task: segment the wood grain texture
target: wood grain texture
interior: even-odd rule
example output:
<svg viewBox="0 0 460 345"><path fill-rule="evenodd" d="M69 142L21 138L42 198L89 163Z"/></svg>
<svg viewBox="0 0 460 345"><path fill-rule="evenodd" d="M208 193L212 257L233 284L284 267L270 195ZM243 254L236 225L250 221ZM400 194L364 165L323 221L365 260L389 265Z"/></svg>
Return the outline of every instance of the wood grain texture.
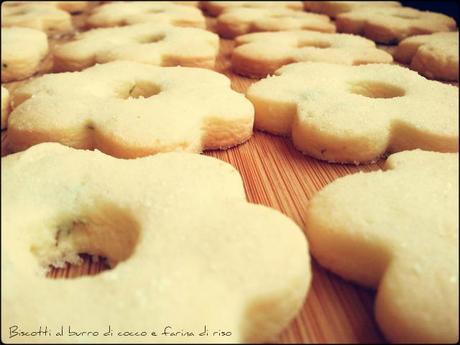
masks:
<svg viewBox="0 0 460 345"><path fill-rule="evenodd" d="M305 210L309 200L320 189L339 177L361 171L371 171L380 169L382 162L370 165L358 167L351 165L328 164L303 155L294 148L289 139L255 131L254 136L247 142L237 147L223 151L212 151L204 153L232 164L242 174L248 201L275 208L291 218L301 227L305 227ZM280 335L277 341L283 343L382 343L384 339L378 329L373 316L374 292L347 282L319 266L313 258L312 264L313 280L309 294L300 313ZM83 265L77 266L68 265L65 269L51 269L48 278L73 278L83 275L92 275L108 268L104 260L96 260L88 255L83 255ZM221 40L221 51L215 69L229 77L235 90L243 93L254 80L240 77L232 73L229 59L233 48L233 40ZM42 65L39 75L50 72L52 67L51 53ZM74 22L79 30L83 29L85 14L74 16ZM6 154L5 150L7 138L7 131L2 131L2 155ZM57 42L69 40L69 36L51 40L52 48ZM11 90L24 82L8 83L7 88ZM209 18L208 26L212 29L214 22Z"/></svg>

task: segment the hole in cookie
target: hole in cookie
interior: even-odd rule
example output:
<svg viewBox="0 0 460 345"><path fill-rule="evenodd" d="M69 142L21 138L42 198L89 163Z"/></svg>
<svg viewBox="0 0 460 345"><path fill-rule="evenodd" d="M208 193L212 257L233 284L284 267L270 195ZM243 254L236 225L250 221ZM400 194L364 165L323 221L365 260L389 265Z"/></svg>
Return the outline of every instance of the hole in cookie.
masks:
<svg viewBox="0 0 460 345"><path fill-rule="evenodd" d="M299 42L298 44L298 48L311 47L323 49L332 47L330 46L332 45L328 42L323 42L319 41L311 42L305 41L307 42Z"/></svg>
<svg viewBox="0 0 460 345"><path fill-rule="evenodd" d="M137 83L128 87L120 92L120 98L126 99L131 98L148 98L156 95L161 92L161 88L158 86L150 82L137 82Z"/></svg>
<svg viewBox="0 0 460 345"><path fill-rule="evenodd" d="M107 261L107 258L99 256L86 254L79 254L79 264L71 264L68 262L66 262L63 268L58 268L50 265L50 268L46 275L47 278L56 279L62 279L77 278L83 276L89 276L96 275L111 268Z"/></svg>
<svg viewBox="0 0 460 345"><path fill-rule="evenodd" d="M368 81L362 81L358 82L351 83L350 91L351 93L371 98L390 98L401 97L405 95L405 91L401 88L387 83L382 82Z"/></svg>
<svg viewBox="0 0 460 345"><path fill-rule="evenodd" d="M165 38L165 35L163 34L157 34L159 35L148 36L142 37L137 40L138 42L142 44L143 43L153 43L161 41Z"/></svg>
<svg viewBox="0 0 460 345"><path fill-rule="evenodd" d="M57 224L54 234L54 239L47 245L38 245L32 246L31 250L36 256L40 264L51 269L47 277L59 278L65 276L79 276L98 273L109 268L113 268L120 262L127 260L134 252L140 237L140 226L130 212L114 205L106 203L94 210L82 213L81 217L64 220ZM89 258L92 257L91 265ZM69 269L72 274L63 274L69 273Z"/></svg>

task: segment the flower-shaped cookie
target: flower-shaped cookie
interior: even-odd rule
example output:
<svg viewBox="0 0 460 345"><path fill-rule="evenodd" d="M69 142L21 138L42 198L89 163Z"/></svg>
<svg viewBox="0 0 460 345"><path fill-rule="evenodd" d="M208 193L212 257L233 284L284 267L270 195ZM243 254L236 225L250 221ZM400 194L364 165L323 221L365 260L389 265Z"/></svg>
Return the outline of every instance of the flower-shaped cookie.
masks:
<svg viewBox="0 0 460 345"><path fill-rule="evenodd" d="M387 158L385 172L361 173L341 178L327 186L313 197L308 206L306 217L306 230L312 253L321 264L343 277L364 285L378 289L375 310L377 321L388 341L400 343L457 343L459 319L459 252L458 248L459 214L458 153L439 153L416 150L394 154Z"/></svg>
<svg viewBox="0 0 460 345"><path fill-rule="evenodd" d="M255 33L239 36L235 40L237 46L232 53L232 67L235 72L249 77L264 77L275 72L281 66L295 62L308 61L335 63L353 65L372 63L390 63L394 60L391 55L383 50L377 49L374 42L359 36L346 34L332 34L309 31L284 31L280 32L269 32Z"/></svg>
<svg viewBox="0 0 460 345"><path fill-rule="evenodd" d="M411 68L430 78L451 81L459 81L459 32L443 32L429 35L419 35L410 37L400 42L395 53L395 59L405 64L409 64Z"/></svg>
<svg viewBox="0 0 460 345"><path fill-rule="evenodd" d="M1 82L7 82L24 79L31 76L38 71L40 63L46 56L48 52L48 41L45 33L34 29L18 27L13 27L9 28L2 28L1 33L1 61L2 65L1 72Z"/></svg>
<svg viewBox="0 0 460 345"><path fill-rule="evenodd" d="M407 7L394 8L390 7L366 7L338 15L336 19L337 31L363 35L377 42L389 44L398 42L407 37L420 34L428 34L436 32L454 31L456 28L456 23L454 19L443 14L425 11L421 11Z"/></svg>
<svg viewBox="0 0 460 345"><path fill-rule="evenodd" d="M344 13L359 9L371 7L373 8L384 7L399 7L402 5L398 2L394 1L304 1L304 6L305 10L313 12L325 14L333 18L342 13Z"/></svg>
<svg viewBox="0 0 460 345"><path fill-rule="evenodd" d="M274 9L284 8L296 10L302 10L303 6L302 1L201 1L201 6L209 15L214 16L218 16L224 11L230 8L238 7L257 8L276 8Z"/></svg>
<svg viewBox="0 0 460 345"><path fill-rule="evenodd" d="M204 67L213 68L219 48L219 37L215 34L205 30L196 28L185 28L149 23L142 23L121 27L96 29L85 32L77 37L77 40L63 44L54 50L54 59L55 69L59 71L71 71L80 70L95 64L118 60L135 61L154 65L167 66L174 66L178 65L194 67Z"/></svg>
<svg viewBox="0 0 460 345"><path fill-rule="evenodd" d="M272 31L297 30L308 30L324 32L335 32L335 26L330 20L329 16L281 8L254 8L237 7L230 8L223 12L217 19L216 30L221 37L228 38L233 38L239 35L255 32Z"/></svg>
<svg viewBox="0 0 460 345"><path fill-rule="evenodd" d="M15 90L12 94L13 109L8 118L8 150L17 151L42 142L53 141L77 148L96 149L117 157L132 158L168 151L188 151L199 152L205 149L227 148L244 142L251 136L254 112L252 104L241 94L232 90L228 77L210 70L184 67L159 67L127 61L117 61L106 64L97 65L80 72L53 74L42 76Z"/></svg>
<svg viewBox="0 0 460 345"><path fill-rule="evenodd" d="M358 164L376 160L386 152L394 152L418 148L443 152L458 152L459 100L457 87L429 80L406 68L388 64L373 64L356 66L316 63L297 63L282 67L273 76L255 83L248 89L247 96L254 104L256 113L255 127L272 133L291 136L296 147L303 152L321 160L336 162L352 162Z"/></svg>
<svg viewBox="0 0 460 345"><path fill-rule="evenodd" d="M96 331L99 335L89 334L78 336L79 342L126 342L128 335L123 332L139 332L138 336L129 336L130 342L260 342L270 340L285 327L302 306L311 278L307 243L301 229L291 220L277 211L247 202L240 176L234 168L220 160L195 154L169 153L133 160L120 160L97 152L77 150L53 143L45 143L2 159L1 180L2 218L2 337L6 338L12 326L17 325L23 330L34 330L45 324L53 335L17 336L8 342L76 342L66 329ZM66 261L79 262L78 253L87 253L106 257L113 268L98 275L67 280L50 280L41 273L51 264L59 266ZM64 336L55 336L64 321ZM190 335L172 334L180 331L194 333Z"/></svg>
<svg viewBox="0 0 460 345"><path fill-rule="evenodd" d="M73 28L71 17L69 13L56 7L57 6L42 4L36 4L33 2L29 2L22 4L17 4L13 6L2 3L1 20L2 27L27 27L43 31L50 35L55 34L60 34L71 31Z"/></svg>
<svg viewBox="0 0 460 345"><path fill-rule="evenodd" d="M7 123L7 119L9 107L9 93L8 89L7 89L2 86L1 87L1 129L7 128L6 127Z"/></svg>
<svg viewBox="0 0 460 345"><path fill-rule="evenodd" d="M87 24L92 27L109 27L126 25L146 22L150 22L158 24L168 24L178 26L206 28L205 18L202 13L198 8L191 6L187 6L171 3L173 2L141 1L130 1L128 2L116 2L103 5L95 8L87 20Z"/></svg>
<svg viewBox="0 0 460 345"><path fill-rule="evenodd" d="M89 1L7 1L2 4L4 5L13 7L16 6L20 6L29 4L42 5L53 6L62 10L72 13L84 11L89 6Z"/></svg>

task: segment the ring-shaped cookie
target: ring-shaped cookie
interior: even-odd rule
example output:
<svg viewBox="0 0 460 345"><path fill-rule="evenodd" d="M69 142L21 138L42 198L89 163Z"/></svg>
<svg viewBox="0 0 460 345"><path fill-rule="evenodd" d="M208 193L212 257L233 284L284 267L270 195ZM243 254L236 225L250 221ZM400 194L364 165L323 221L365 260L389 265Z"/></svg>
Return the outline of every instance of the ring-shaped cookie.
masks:
<svg viewBox="0 0 460 345"><path fill-rule="evenodd" d="M207 149L222 149L237 145L249 139L252 134L254 112L252 104L241 94L231 89L230 81L226 76L207 69L183 67L158 67L129 61L117 61L94 66L80 72L73 72L44 75L16 89L11 96L13 109L9 115L7 145L10 151L19 151L42 142L59 142L72 147L84 149L98 149L115 157L132 158L168 151L183 151L200 152Z"/></svg>
<svg viewBox="0 0 460 345"><path fill-rule="evenodd" d="M9 82L28 78L38 71L40 64L48 53L48 41L47 36L44 32L34 29L19 27L6 27L1 29L1 61L2 65L1 74L1 78L2 82Z"/></svg>
<svg viewBox="0 0 460 345"><path fill-rule="evenodd" d="M441 32L428 35L418 35L407 38L400 42L394 54L396 60L406 64L410 65L410 68L429 78L450 81L458 82L459 78L459 32Z"/></svg>
<svg viewBox="0 0 460 345"><path fill-rule="evenodd" d="M274 9L285 8L295 10L303 10L303 5L301 1L201 1L200 4L201 8L205 10L208 15L213 16L217 16L226 10L230 8L238 7L255 8L270 8Z"/></svg>
<svg viewBox="0 0 460 345"><path fill-rule="evenodd" d="M102 5L95 8L87 18L87 25L91 27L109 27L127 25L148 22L152 22L158 24L167 24L177 26L206 28L205 18L202 13L198 8L191 6L178 5L171 2L143 1L131 1L127 2L115 2Z"/></svg>
<svg viewBox="0 0 460 345"><path fill-rule="evenodd" d="M325 14L333 18L342 13L350 12L351 11L368 7L376 8L381 7L399 7L402 5L398 2L394 1L304 1L304 6L305 10L317 13Z"/></svg>
<svg viewBox="0 0 460 345"><path fill-rule="evenodd" d="M236 73L251 77L264 77L275 72L278 68L291 63L305 61L335 63L350 65L355 65L371 63L390 63L394 60L391 55L383 50L377 49L374 42L356 35L323 33L303 30L303 31L263 32L238 36L235 40L237 46L232 52L232 68Z"/></svg>
<svg viewBox="0 0 460 345"><path fill-rule="evenodd" d="M337 16L336 21L337 31L342 32L362 35L379 43L390 44L396 43L407 37L422 34L428 34L436 32L443 32L454 31L456 28L456 23L454 19L444 14L418 10L410 7L366 7L346 13L343 13Z"/></svg>
<svg viewBox="0 0 460 345"><path fill-rule="evenodd" d="M126 332L147 332L127 339L131 342L157 343L170 342L262 342L272 340L298 312L303 303L311 278L307 243L301 230L290 218L264 206L247 203L240 175L233 167L219 160L201 155L181 153L167 153L135 160L120 160L98 152L77 150L54 143L44 143L23 152L2 158L1 181L2 218L2 341L13 342L75 343L76 337L69 334L68 327L75 331L98 331L98 336L85 334L76 338L82 342L127 342ZM49 264L62 265L65 261L76 262L81 252L107 257L113 268L93 276L57 280L47 279L43 273ZM7 337L15 325L28 332L47 326L51 335ZM64 329L62 336L56 336L62 325ZM171 335L183 331L185 335Z"/></svg>
<svg viewBox="0 0 460 345"><path fill-rule="evenodd" d="M217 19L216 30L219 35L224 38L233 38L240 35L255 32L273 31L296 30L308 30L324 32L335 32L335 26L327 16L313 13L309 13L282 8L254 8L236 7L225 10Z"/></svg>
<svg viewBox="0 0 460 345"><path fill-rule="evenodd" d="M57 6L42 4L36 4L33 2L27 2L29 3L20 4L13 6L9 6L2 3L1 20L2 27L23 27L35 29L43 31L50 35L66 33L73 29L72 19L69 13L56 7Z"/></svg>
<svg viewBox="0 0 460 345"><path fill-rule="evenodd" d="M213 68L219 48L219 38L216 34L202 29L194 28L175 27L167 25L161 25L153 23L142 23L120 27L95 29L79 34L75 40L63 44L54 49L54 70L59 71L75 71L83 69L98 63L104 63L117 60L134 61L161 66L181 66Z"/></svg>
<svg viewBox="0 0 460 345"><path fill-rule="evenodd" d="M415 150L393 154L387 160L383 171L356 174L338 179L316 194L309 202L306 214L306 232L313 254L320 264L347 279L377 290L375 313L377 321L387 340L396 343L457 343L459 335L459 207L458 154Z"/></svg>
<svg viewBox="0 0 460 345"><path fill-rule="evenodd" d="M355 66L318 63L297 63L282 67L276 72L276 76L264 79L251 85L247 92L247 97L254 103L256 114L254 127L276 134L291 136L294 144L301 151L318 159L334 162L363 163L374 161L387 152L395 152L419 148L427 150L446 152L458 152L459 99L458 88L435 81L428 80L415 72L401 66L388 64L374 64Z"/></svg>

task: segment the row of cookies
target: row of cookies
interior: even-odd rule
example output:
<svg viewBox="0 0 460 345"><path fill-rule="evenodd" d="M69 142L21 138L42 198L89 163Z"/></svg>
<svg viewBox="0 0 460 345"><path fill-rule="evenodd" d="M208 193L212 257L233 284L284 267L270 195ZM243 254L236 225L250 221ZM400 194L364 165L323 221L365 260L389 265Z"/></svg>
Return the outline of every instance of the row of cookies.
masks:
<svg viewBox="0 0 460 345"><path fill-rule="evenodd" d="M92 30L82 34L77 39L59 46L55 52L56 70L79 70L97 63L104 63L115 60L132 60L155 65L187 65L213 68L218 49L218 40L215 34L200 29L157 26L149 22L122 27ZM331 161L363 163L377 159L389 148L396 150L421 147L427 149L456 150L454 126L445 126L442 120L436 128L427 123L423 128L433 138L442 135L446 138L444 142L428 143L426 139L415 133L402 143L397 139L390 141L392 131L397 131L391 123L406 115L399 109L392 110L399 116L389 122L390 116L386 115L386 126L379 126L379 144L370 145L376 132L369 128L367 136L362 133L355 133L350 129L343 138L335 132L335 143L325 139L333 134L323 131L322 135L313 135L306 141L309 125L296 119L300 118L294 112L294 94L302 93L302 79L307 76L300 63L298 72L297 82L291 77L286 85L291 85L288 99L284 99L282 105L287 115L281 116L275 100L252 93L261 85L275 83L263 81L254 85L248 93L248 97L256 107L255 127L276 134L290 135L293 122L298 125L291 131L296 145L300 150L320 159ZM390 54L375 48L374 43L359 37L325 37L320 33L298 31L294 32L260 33L239 37L240 42L249 42L235 49L233 56L234 67L270 72L276 71L280 66L294 62L288 56L301 56L309 60L313 51L319 61L347 64L381 62L391 62ZM350 103L359 102L361 96L373 98L397 98L405 95L408 89L397 85L410 85L411 74L406 73L396 66L374 66L360 68L362 77L341 78L340 86L335 93L350 98ZM25 124L14 120L9 137L9 145L14 152L52 137L37 129L42 134L33 136L34 141L22 139ZM145 97L152 89L159 93L159 86L149 86L139 91L139 86L130 97ZM35 47L26 40L23 45L39 50L40 54L35 54L35 63L27 66L37 66L43 53L44 43ZM129 157L159 151L156 147L145 148L129 150ZM445 115L440 115L449 123L454 122L451 102L447 101ZM308 47L288 49L303 44L332 45L332 48L319 49ZM27 37L24 33L13 35L10 45L22 43L17 37ZM374 72L387 78L370 81L365 78ZM13 108L17 107L27 96L13 97ZM20 109L13 111L12 118L17 117L27 122ZM344 68L338 75L354 74L356 69ZM354 149L352 144L337 150L336 144L341 143L359 143ZM229 147L229 142L215 143L209 147ZM113 5L129 6L138 4L115 3L98 7L103 8ZM8 37L8 32L27 29L8 28L1 31ZM432 90L440 89L443 94L443 85L435 85ZM402 75L407 75L407 80L395 82ZM419 112L419 122L428 117ZM355 59L343 60L347 56L356 55ZM319 73L318 78L325 80L325 73ZM387 105L381 104L382 112L387 111ZM14 47L13 52L28 52ZM400 108L407 107L404 102L398 102ZM241 143L247 135L238 139L235 143ZM11 71L15 64L7 63ZM425 83L424 79L420 78L416 83ZM316 126L314 132L318 132L321 127ZM316 85L317 90L321 90L321 85ZM189 147L182 142L180 147ZM121 16L116 9L117 19ZM186 43L194 43L190 48ZM26 131L31 130L28 123ZM294 88L293 83L300 85ZM456 100L449 95L448 99ZM87 137L79 133L79 137ZM338 98L342 103L344 98Z"/></svg>
<svg viewBox="0 0 460 345"><path fill-rule="evenodd" d="M28 105L29 110L34 109L39 115L49 111L49 108L41 110L40 105L51 104L55 106L57 99L63 100L67 94L74 93L74 89L84 89L88 82L88 80L97 81L101 81L100 85L96 84L92 90L87 90L77 96L85 99L90 98L95 94L108 98L111 96L116 95L116 97L128 98L147 97L157 94L161 91L167 89L168 93L165 97L166 98L177 95L186 99L188 99L188 107L193 103L191 98L184 96L184 92L193 92L190 90L198 88L196 84L184 87L181 90L178 86L179 82L170 82L171 85L153 84L151 80L162 80L167 77L158 76L159 73L153 77L153 68L152 70L151 78L147 68L133 68L134 64L127 65L120 63L112 63L103 68L101 66L97 66L82 73L86 73L86 75L81 78L75 74L72 78L68 75L66 78L62 77L62 80L58 83L54 78L54 82L49 78L36 83L28 88L26 88L18 93L17 97L18 101L14 103L20 104L33 95L39 95L39 101L32 104L30 102ZM391 90L384 82L379 85L377 80L377 92L375 91L376 85L375 81L370 86L362 83L362 80L357 80L354 88L357 94L366 97L373 97L372 93L380 93L375 97L384 98L389 98L402 97L401 90ZM83 114L90 110L87 108L78 108L78 104L76 102L70 103L68 98L66 105L57 106L56 117L53 121L44 124L43 129L51 124L55 124L58 120L57 115L63 109L75 109ZM203 84L210 85L214 88L218 87L217 79L213 82L210 74L208 79L198 73L194 74L190 72L191 76L188 79L185 74L177 76L177 79L184 80L204 80ZM298 79L299 81L308 79L312 71L316 69L321 70L327 70L332 67L329 65L318 65L312 64L308 66L313 69L309 71L305 71L305 78L302 74ZM339 75L344 75L343 79L347 79L347 73L345 73L339 69L338 70L334 70L328 75L324 76L318 75L319 80L323 79L328 81L333 80ZM98 130L106 128L105 124L103 125L95 124L93 119L84 118L83 121L87 129L91 130L98 129ZM119 71L128 71L132 80L139 78L138 75L142 75L142 77L148 81L141 80L135 83L135 85L129 84L124 85L124 81L128 79L128 73L118 76ZM115 131L111 129L108 133L104 133L96 139L92 138L100 143L114 135ZM300 64L287 67L285 69L292 69L292 75L302 72L299 68L303 68L307 65ZM121 114L123 111L121 102L118 103L114 102L113 108L108 109L108 113L116 111L113 109L120 109ZM204 91L202 97L200 97L200 91L194 90L194 97L198 98L200 102L206 97ZM78 142L79 134L74 137L70 137L68 145L72 145L73 142ZM266 97L266 94L263 93L264 85L254 89L262 89L261 93L257 95L255 91L256 97ZM61 133L72 133L72 127L68 127L59 131ZM281 92L289 96L295 94L294 89ZM108 89L113 86L117 87L103 95L101 89ZM55 96L54 99L43 99L44 93ZM239 104L236 97L230 100L229 104ZM449 91L446 99L450 102L452 101L451 92ZM211 131L205 135L212 138L216 134ZM105 151L117 156L119 151L115 148L113 152ZM228 123L220 128L220 132L227 130L223 127L229 127ZM346 84L347 80L338 80L338 84L342 83ZM138 110L139 114L143 113L140 103ZM339 93L337 98L342 98L347 97L344 95ZM275 106L280 103L280 100L275 99L274 104ZM171 136L175 133L177 133L177 128L174 131L168 132ZM368 73L362 72L362 76L369 77ZM368 110L363 106L363 114L367 113ZM237 122L241 124L242 120L240 119L233 119ZM119 128L126 126L124 124L118 123ZM42 136L45 137L45 141L50 139L48 138L46 133ZM217 101L214 106L213 111L217 110ZM186 111L184 109L179 109L177 113ZM291 103L290 108L297 100L291 101L290 99ZM288 124L283 127L289 127L291 123L285 122ZM214 126L209 123L205 127L210 127ZM138 137L134 142L140 142L141 141ZM426 88L424 87L419 87L419 91ZM101 109L96 109L95 112L101 112ZM266 86L268 91L273 85L271 86ZM228 131L235 134L238 131ZM81 138L85 139L85 135L81 135ZM247 129L250 126L241 126ZM398 84L402 82L401 80L397 80ZM161 122L156 125L161 127ZM172 105L172 101L166 103ZM292 114L288 114L287 117L292 116ZM360 281L357 277L353 279ZM35 135L35 137L42 135L43 134ZM104 151L104 144L101 144ZM248 92L249 99L251 99L251 97ZM405 80L402 81L403 86L405 81ZM103 108L108 107L105 104ZM171 112L174 114L177 112L173 111ZM107 78L111 80L103 80ZM394 82L394 80L390 80L390 82ZM337 109L336 105L333 109ZM414 77L412 73L411 78ZM220 101L225 104L223 100ZM29 120L33 122L32 118ZM112 121L105 121L108 123ZM269 109L270 105L266 108ZM381 97L382 93L384 97ZM281 104L283 101L281 98ZM449 106L451 103L447 103ZM67 125L73 125L68 123ZM17 168L21 170L23 168ZM218 96L223 97L223 95ZM283 119L279 121L284 121Z"/></svg>
<svg viewBox="0 0 460 345"><path fill-rule="evenodd" d="M231 90L229 79L211 70L191 68L164 68L126 61L116 61L91 67L81 72L51 74L35 79L13 91L10 102L12 110L8 118L8 149L15 153L44 141L56 141L78 148L96 148L118 157L133 158L176 149L198 152L208 149L225 148L240 144L251 136L253 124L256 128L273 134L290 136L299 150L318 159L334 162L365 163L377 160L387 152L395 152L419 148L444 152L458 152L458 91L456 87L428 80L405 68L393 65L342 66L337 64L305 63L290 64L278 70L275 76L254 83L248 90L246 96ZM178 96L187 100L188 118L186 125L180 120L184 110L183 105L173 101ZM223 91L206 96L211 88ZM137 109L136 120L131 115L133 108ZM198 101L195 97L206 97L205 101ZM222 105L227 101L232 105L226 108ZM64 119L61 114L64 109L68 117ZM372 122L367 119L372 108ZM311 87L305 89L305 79ZM154 118L150 115L153 110L157 114Z"/></svg>
<svg viewBox="0 0 460 345"><path fill-rule="evenodd" d="M257 8L236 6L232 3L229 9L224 7L217 23L217 28L223 26L221 17L227 18L229 26L234 27L241 33L253 31L272 31L302 29L291 33L249 35L238 37L236 43L243 46L235 50L233 57L233 71L246 76L259 77L271 74L278 68L287 63L303 61L315 61L352 64L391 62L393 57L381 50L377 50L372 42L356 36L308 32L304 30L335 31L335 27L326 15L320 15L321 20L308 17L319 15L273 6L266 8L259 4ZM125 50L130 50L136 43L142 45L163 41L164 35L160 33L148 35L151 26L146 26L120 28L113 30L88 32L77 37L77 43L67 45L55 51L56 63L56 71L77 70L98 62L105 62L119 58L134 59L139 55L134 52L130 54L119 52ZM445 80L458 81L458 33L438 33L430 36L417 36L403 41L395 54L396 59L404 63L411 63L412 68L429 77ZM90 16L86 24L92 27L102 27L154 21L173 25L205 27L204 18L196 8L171 4L127 3L115 3L98 7ZM448 17L437 14L416 11L406 18L398 12L413 9L405 8L397 8L398 13L389 13L398 20L398 36L408 36L422 31L420 27L428 21L426 17L434 16L435 20L429 22L440 23L422 32L448 31L455 28L455 22ZM28 53L36 58L27 58L31 62L27 70L17 74L7 71L9 66L16 60L24 60L28 56L5 57L6 61L2 63L4 82L22 78L35 70L46 49L43 36L39 38L39 34L21 32L16 34L5 33L1 41L17 41L20 35L24 43L35 42L36 50ZM4 25L29 25L23 19L14 21L10 18L27 16L27 7L37 8L38 5L23 4L14 6L10 4L6 9ZM148 61L144 57L142 62L167 65L177 63L185 65L184 61L162 61L161 54L157 54L158 44ZM30 25L43 29L49 18L45 17L34 21ZM8 8L19 9L25 13L19 16L8 12ZM205 54L208 61L204 66L211 66L212 54ZM316 25L317 20L332 26L328 28ZM198 35L198 32L189 30L186 37ZM107 40L106 37L124 37L124 40ZM379 12L378 16L388 21L387 16ZM195 62L193 57L187 56L191 65ZM91 50L86 55L75 51ZM369 4L365 9L368 13L371 8ZM384 32L379 26L375 31ZM352 33L359 33L363 31L357 29ZM377 7L377 11L383 11L381 7ZM300 20L297 16L307 16ZM14 65L9 70L16 71ZM209 7L213 2L205 3ZM396 25L392 22L386 26ZM378 14L367 14L371 17ZM414 20L419 15L420 19ZM180 34L174 37L184 36Z"/></svg>
<svg viewBox="0 0 460 345"><path fill-rule="evenodd" d="M410 64L411 68L430 78L452 81L458 81L458 32L452 33L456 28L456 22L446 15L403 7L397 2L347 2L319 1L305 2L305 9L312 12L302 12L301 2L263 3L245 2L244 6L236 2L209 2L202 2L202 7L206 12L217 16L216 30L223 38L236 38L237 45L254 43L235 50L233 64L235 72L246 76L261 77L271 74L281 65L290 62L308 61L339 62L357 64L369 62L391 62L391 56L370 49L374 45L369 41L345 34L361 35L378 43L400 43L395 55L396 60L405 64ZM262 31L295 31L291 35L285 34L244 35L253 32ZM307 30L321 32L326 34L304 32ZM344 34L337 36L336 31Z"/></svg>
<svg viewBox="0 0 460 345"><path fill-rule="evenodd" d="M9 293L2 295L2 332L5 336L15 324L26 330L35 328L39 319L54 330L63 320L76 329L101 329L108 322L114 330L158 330L166 324L175 329L194 332L201 331L204 324L214 330L189 339L217 342L262 341L272 339L293 318L303 303L311 278L307 243L300 229L288 218L271 209L247 203L241 179L235 168L213 159L184 153L151 154L158 152L181 151L200 151L205 148L227 147L248 139L252 132L254 107L244 96L231 90L227 77L210 70L182 67L163 68L131 61L114 61L88 68L81 72L48 74L27 82L11 92L13 110L8 127L8 145L15 143L15 152L38 142L59 141L78 150L58 144L44 143L2 158L2 237L2 251L7 259L3 270L2 288ZM120 37L125 48L134 42L160 39L170 46L162 54L174 64L187 64L180 49L189 56L190 45L195 56L211 55L211 61L195 58L192 64L213 66L218 42L217 35L195 29L183 37L187 29L147 23L135 25L126 38L114 28L108 36L97 30L93 51L106 42ZM107 257L114 269L92 278L72 281L50 281L35 273L51 264L60 268L65 262L78 263L80 251ZM68 57L77 59L82 56L85 64L74 64L74 69L82 69L95 63L91 50L80 45ZM148 331L144 339L157 342L178 341L176 337ZM137 160L119 160L96 151L85 151L84 148L97 148L116 157L150 156ZM58 337L53 334L44 339L48 342L73 342L69 334ZM150 54L138 49L132 56L157 64ZM25 331L23 335L7 341L38 341ZM117 333L104 336L104 341L121 341ZM22 217L17 213L26 206L28 217ZM98 338L83 336L80 341L93 341ZM26 303L14 302L26 296ZM79 196L71 195L68 190L75 190ZM163 56L156 52L157 61Z"/></svg>

